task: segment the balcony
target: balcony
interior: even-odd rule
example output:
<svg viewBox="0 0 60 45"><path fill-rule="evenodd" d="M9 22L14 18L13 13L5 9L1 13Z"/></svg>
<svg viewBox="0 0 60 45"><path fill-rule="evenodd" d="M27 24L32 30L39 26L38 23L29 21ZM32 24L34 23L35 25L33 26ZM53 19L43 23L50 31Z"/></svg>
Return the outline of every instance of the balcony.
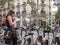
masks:
<svg viewBox="0 0 60 45"><path fill-rule="evenodd" d="M43 7L47 5L43 3L39 4Z"/></svg>
<svg viewBox="0 0 60 45"><path fill-rule="evenodd" d="M41 17L46 18L47 15L42 13L40 15Z"/></svg>
<svg viewBox="0 0 60 45"><path fill-rule="evenodd" d="M25 7L26 7L26 2L23 2L22 6Z"/></svg>

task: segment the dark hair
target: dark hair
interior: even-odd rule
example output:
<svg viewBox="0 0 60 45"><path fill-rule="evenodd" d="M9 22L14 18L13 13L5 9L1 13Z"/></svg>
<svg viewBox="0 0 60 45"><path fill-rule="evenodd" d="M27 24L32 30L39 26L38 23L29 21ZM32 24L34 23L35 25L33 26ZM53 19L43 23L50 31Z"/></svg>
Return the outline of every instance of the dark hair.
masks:
<svg viewBox="0 0 60 45"><path fill-rule="evenodd" d="M16 13L12 10L11 10L7 13L7 17L8 15L12 16L12 14Z"/></svg>

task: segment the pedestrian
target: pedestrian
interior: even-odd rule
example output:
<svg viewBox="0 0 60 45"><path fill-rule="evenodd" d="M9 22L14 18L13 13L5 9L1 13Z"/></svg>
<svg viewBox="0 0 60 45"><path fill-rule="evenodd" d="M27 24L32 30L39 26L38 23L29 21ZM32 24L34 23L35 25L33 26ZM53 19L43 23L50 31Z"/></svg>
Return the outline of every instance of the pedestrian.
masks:
<svg viewBox="0 0 60 45"><path fill-rule="evenodd" d="M14 43L13 38L14 37L13 34L14 34L13 31L15 31L14 26L16 22L15 13L13 10L11 10L7 13L6 20L6 25L7 29L6 29L4 34L5 44L8 45L14 45L14 44L13 41Z"/></svg>

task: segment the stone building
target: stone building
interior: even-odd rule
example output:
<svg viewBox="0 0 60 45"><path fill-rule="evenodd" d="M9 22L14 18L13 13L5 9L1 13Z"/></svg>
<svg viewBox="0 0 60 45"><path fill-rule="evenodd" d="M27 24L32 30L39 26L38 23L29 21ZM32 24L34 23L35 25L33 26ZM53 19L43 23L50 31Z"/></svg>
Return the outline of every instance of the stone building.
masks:
<svg viewBox="0 0 60 45"><path fill-rule="evenodd" d="M12 8L15 12L17 17L21 19L19 20L21 21L17 22L17 25L21 26L26 24L26 20L24 20L28 17L31 23L33 23L33 22L36 18L37 21L35 22L39 25L37 22L38 21L39 23L39 20L42 20L43 23L45 23L49 24L50 20L49 19L51 14L50 11L50 6L51 8L50 3L51 0L29 0L31 1L25 0L16 0L13 4L15 5L13 6L12 6L11 10ZM6 9L3 9L2 11L3 13L1 14L5 17L4 15L6 15L8 11L7 7ZM27 15L32 15L30 17Z"/></svg>

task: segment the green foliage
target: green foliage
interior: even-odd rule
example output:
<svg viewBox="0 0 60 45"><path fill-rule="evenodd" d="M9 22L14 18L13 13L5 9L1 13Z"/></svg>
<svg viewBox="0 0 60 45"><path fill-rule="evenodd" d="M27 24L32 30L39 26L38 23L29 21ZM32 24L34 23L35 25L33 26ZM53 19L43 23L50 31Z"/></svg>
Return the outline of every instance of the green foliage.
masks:
<svg viewBox="0 0 60 45"><path fill-rule="evenodd" d="M1 6L4 6L7 2L8 4L8 8L10 6L10 2L14 2L14 0L2 0L0 3Z"/></svg>
<svg viewBox="0 0 60 45"><path fill-rule="evenodd" d="M57 11L55 14L55 20L59 19L59 13Z"/></svg>
<svg viewBox="0 0 60 45"><path fill-rule="evenodd" d="M36 1L33 1L27 0L27 3L31 5L36 5L35 2Z"/></svg>
<svg viewBox="0 0 60 45"><path fill-rule="evenodd" d="M50 26L49 25L45 25L41 28L51 30Z"/></svg>
<svg viewBox="0 0 60 45"><path fill-rule="evenodd" d="M0 2L0 6L4 6L4 3L6 3L2 0Z"/></svg>
<svg viewBox="0 0 60 45"><path fill-rule="evenodd" d="M41 0L41 1L43 4L45 0Z"/></svg>
<svg viewBox="0 0 60 45"><path fill-rule="evenodd" d="M27 3L30 4L31 3L30 0L27 0Z"/></svg>

